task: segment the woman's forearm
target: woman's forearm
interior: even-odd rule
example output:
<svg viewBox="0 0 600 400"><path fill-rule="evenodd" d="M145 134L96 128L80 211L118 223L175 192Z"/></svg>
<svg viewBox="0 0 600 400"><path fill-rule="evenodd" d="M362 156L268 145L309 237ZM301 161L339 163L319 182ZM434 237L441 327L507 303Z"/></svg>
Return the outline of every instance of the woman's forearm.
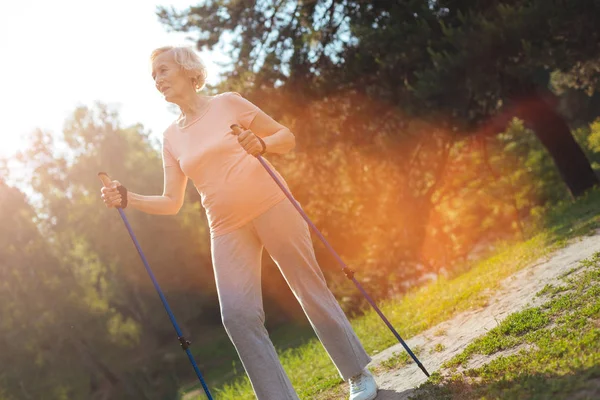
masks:
<svg viewBox="0 0 600 400"><path fill-rule="evenodd" d="M291 150L295 147L295 137L289 129L285 128L278 131L271 135L262 138L265 143L268 154L269 153L285 154Z"/></svg>
<svg viewBox="0 0 600 400"><path fill-rule="evenodd" d="M127 204L128 206L149 214L160 215L172 215L177 214L181 207L181 204L167 196L147 196L131 192L127 192Z"/></svg>

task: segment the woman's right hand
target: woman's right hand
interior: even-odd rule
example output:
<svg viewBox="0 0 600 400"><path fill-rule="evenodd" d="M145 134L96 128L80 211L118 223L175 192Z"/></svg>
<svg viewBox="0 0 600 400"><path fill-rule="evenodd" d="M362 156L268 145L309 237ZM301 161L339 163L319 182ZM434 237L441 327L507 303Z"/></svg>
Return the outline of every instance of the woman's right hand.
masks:
<svg viewBox="0 0 600 400"><path fill-rule="evenodd" d="M121 195L118 189L117 190L118 186L121 186L120 182L113 180L109 186L102 187L101 192L101 197L107 207L110 208L121 207L122 202L123 200Z"/></svg>

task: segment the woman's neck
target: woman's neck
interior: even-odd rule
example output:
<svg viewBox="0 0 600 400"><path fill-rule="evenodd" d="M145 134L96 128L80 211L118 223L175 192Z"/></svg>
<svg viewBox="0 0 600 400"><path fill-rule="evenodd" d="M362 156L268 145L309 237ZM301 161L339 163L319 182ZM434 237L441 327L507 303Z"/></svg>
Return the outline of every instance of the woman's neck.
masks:
<svg viewBox="0 0 600 400"><path fill-rule="evenodd" d="M178 104L181 112L182 116L188 119L197 115L201 112L208 103L208 99L195 93L189 95Z"/></svg>

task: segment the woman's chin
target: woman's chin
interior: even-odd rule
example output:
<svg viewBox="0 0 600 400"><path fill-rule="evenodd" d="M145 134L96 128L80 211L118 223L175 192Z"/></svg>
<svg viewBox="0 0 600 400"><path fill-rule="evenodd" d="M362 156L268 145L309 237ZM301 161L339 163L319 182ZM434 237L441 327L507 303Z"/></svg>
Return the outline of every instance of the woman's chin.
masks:
<svg viewBox="0 0 600 400"><path fill-rule="evenodd" d="M178 101L179 97L175 95L173 95L168 89L165 94L164 92L163 94L163 98L166 102L174 104L178 104Z"/></svg>

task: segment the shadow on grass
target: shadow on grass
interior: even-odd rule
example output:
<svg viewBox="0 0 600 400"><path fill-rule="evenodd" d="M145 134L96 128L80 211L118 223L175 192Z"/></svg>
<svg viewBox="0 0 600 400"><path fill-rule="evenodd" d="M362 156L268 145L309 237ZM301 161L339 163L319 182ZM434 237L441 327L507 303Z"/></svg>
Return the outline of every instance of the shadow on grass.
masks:
<svg viewBox="0 0 600 400"><path fill-rule="evenodd" d="M539 373L531 374L523 374L509 378L496 380L491 382L468 383L463 379L451 379L439 384L425 383L410 396L402 398L400 393L395 397L377 397L377 400L386 399L397 399L426 400L474 399L531 400L595 400L600 399L600 366L595 366L590 368L578 370L564 375Z"/></svg>
<svg viewBox="0 0 600 400"><path fill-rule="evenodd" d="M387 390L379 390L376 400L406 400L410 399L410 396L414 393L414 389L410 389L399 392L392 390Z"/></svg>

